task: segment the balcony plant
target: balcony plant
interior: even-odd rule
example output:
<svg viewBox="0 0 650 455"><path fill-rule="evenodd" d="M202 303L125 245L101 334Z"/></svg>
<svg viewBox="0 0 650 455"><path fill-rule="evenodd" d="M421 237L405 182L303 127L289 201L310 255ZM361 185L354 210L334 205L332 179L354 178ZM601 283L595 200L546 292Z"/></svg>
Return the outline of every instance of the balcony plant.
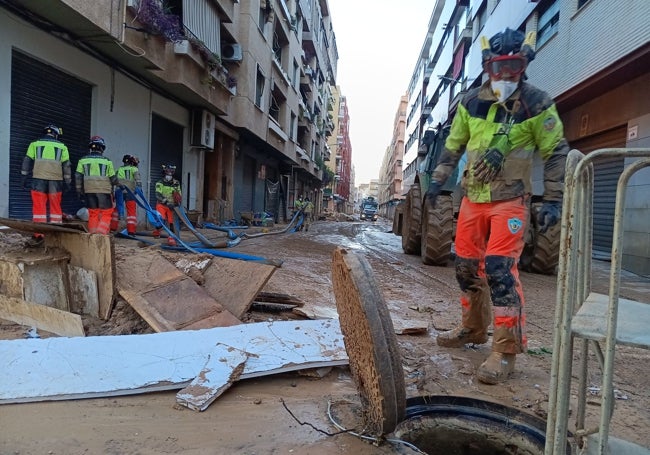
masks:
<svg viewBox="0 0 650 455"><path fill-rule="evenodd" d="M162 0L136 0L136 8L135 19L143 25L146 31L154 35L158 35L171 42L178 42L185 39L184 32L181 20L179 16L171 13L170 7Z"/></svg>

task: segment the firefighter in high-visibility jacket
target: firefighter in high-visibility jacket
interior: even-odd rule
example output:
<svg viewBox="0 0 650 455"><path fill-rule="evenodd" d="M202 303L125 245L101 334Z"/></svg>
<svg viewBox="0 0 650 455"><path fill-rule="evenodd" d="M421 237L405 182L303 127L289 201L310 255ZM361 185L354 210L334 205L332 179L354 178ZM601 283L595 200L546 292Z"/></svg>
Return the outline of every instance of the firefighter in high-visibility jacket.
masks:
<svg viewBox="0 0 650 455"><path fill-rule="evenodd" d="M107 145L101 136L93 136L89 143L89 153L80 159L76 167L75 180L76 190L80 199L88 209L88 229L89 233L109 234L111 220L113 209L113 186L119 185L112 161L103 155Z"/></svg>
<svg viewBox="0 0 650 455"><path fill-rule="evenodd" d="M167 222L171 231L178 235L181 233L175 231L175 216L174 207L182 205L182 200L181 185L180 181L174 178L176 166L172 164L165 164L162 166L163 174L163 178L156 182L155 188L156 200L156 209L162 216L163 220ZM176 246L176 242L171 236L167 238L167 243L172 246ZM154 229L153 234L156 238L160 236L160 229Z"/></svg>
<svg viewBox="0 0 650 455"><path fill-rule="evenodd" d="M495 384L506 380L514 370L516 355L526 351L524 297L517 267L524 245L524 235L529 218L529 200L532 188L531 175L533 155L536 151L544 162L544 188L543 205L537 217L541 232L556 224L560 217L566 157L569 151L562 124L554 103L547 93L522 81L526 67L534 57L535 35L507 29L488 40L482 36L483 64L489 79L481 86L469 91L458 106L444 149L425 196L425 203L434 206L441 187L453 172L464 150L468 157L461 184L464 193L457 222L455 241L456 260L456 277L461 289L462 318L460 327L437 335L437 344L446 347L460 347L469 343L481 344L488 342L488 325L493 324L492 352L477 371L478 380L488 384Z"/></svg>
<svg viewBox="0 0 650 455"><path fill-rule="evenodd" d="M32 211L32 220L36 223L48 223L47 206L49 201L49 222L58 224L63 222L63 214L61 206L63 188L70 189L72 176L71 165L68 149L59 139L63 131L57 126L50 124L44 128L44 136L30 144L23 160L21 172L21 183L23 188L27 189L27 179L30 173L32 174L31 185ZM42 237L42 234L36 234L35 237Z"/></svg>
<svg viewBox="0 0 650 455"><path fill-rule="evenodd" d="M126 210L126 222L127 234L132 236L136 234L137 220L137 206L136 201L132 195L137 188L141 188L141 179L138 167L139 161L138 157L126 154L122 158L123 165L118 168L116 173L118 180L120 186L115 188L115 194L116 206L113 211L110 229L117 232L119 225L120 211L117 205L118 201L123 201ZM125 188L129 188L130 192L126 191Z"/></svg>

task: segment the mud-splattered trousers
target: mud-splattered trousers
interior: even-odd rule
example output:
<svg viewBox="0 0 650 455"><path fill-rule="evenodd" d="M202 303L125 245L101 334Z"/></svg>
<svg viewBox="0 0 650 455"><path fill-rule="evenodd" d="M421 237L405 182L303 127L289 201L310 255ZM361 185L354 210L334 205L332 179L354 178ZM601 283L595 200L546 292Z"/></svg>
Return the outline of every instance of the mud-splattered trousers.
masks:
<svg viewBox="0 0 650 455"><path fill-rule="evenodd" d="M517 264L524 246L524 235L528 221L528 202L532 189L531 179L533 155L538 154L544 162L544 200L561 202L566 156L570 148L564 138L562 123L553 102L546 93L526 83L521 83L517 91L504 103L498 103L487 81L483 86L469 91L457 108L442 154L431 180L442 185L454 171L464 150L468 158L462 180L464 195L459 214L455 238L456 254L456 275L461 289L462 327L476 331L476 339L481 339L491 321L494 325L493 351L511 354L522 353L526 348L524 297L518 275ZM508 144L502 169L487 183L476 179L473 166L486 154L496 133L507 123L513 125L508 134Z"/></svg>
<svg viewBox="0 0 650 455"><path fill-rule="evenodd" d="M526 348L524 298L517 267L517 263L524 246L524 234L528 217L528 206L523 196L518 198L490 203L473 203L467 198L463 198L458 221L455 243L456 249L456 276L461 289L462 326L479 335L486 333L490 323L493 322L494 329L492 350L496 352L515 354L524 352Z"/></svg>

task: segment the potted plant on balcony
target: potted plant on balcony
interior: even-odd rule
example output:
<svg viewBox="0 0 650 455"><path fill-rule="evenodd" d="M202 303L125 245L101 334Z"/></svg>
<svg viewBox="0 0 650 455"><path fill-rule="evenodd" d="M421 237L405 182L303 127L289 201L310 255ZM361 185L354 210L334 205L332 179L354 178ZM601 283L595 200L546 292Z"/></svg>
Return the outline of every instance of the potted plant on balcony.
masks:
<svg viewBox="0 0 650 455"><path fill-rule="evenodd" d="M145 31L153 35L158 35L171 42L178 42L184 40L184 32L180 17L171 13L171 9L164 1L158 0L136 0L135 13L135 19L143 26Z"/></svg>

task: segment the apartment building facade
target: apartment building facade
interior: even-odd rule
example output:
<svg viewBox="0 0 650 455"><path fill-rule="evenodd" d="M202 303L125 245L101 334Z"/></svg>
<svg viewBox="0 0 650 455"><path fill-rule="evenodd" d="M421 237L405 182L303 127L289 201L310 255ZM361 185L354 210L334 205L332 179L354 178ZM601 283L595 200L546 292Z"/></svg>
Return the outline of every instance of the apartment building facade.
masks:
<svg viewBox="0 0 650 455"><path fill-rule="evenodd" d="M435 4L420 56L415 66L408 90L409 97L405 141L403 191L407 191L414 180L417 167L426 147L422 147L422 140L428 130L436 131L442 126L450 123L458 104L468 89L478 86L486 80L481 63L480 35L489 37L507 27L537 34L537 53L527 70L528 81L548 92L555 100L565 127L565 135L571 146L585 153L604 147L650 147L650 93L646 88L650 79L650 24L645 19L650 13L650 3L639 0L619 3L605 0L545 0L525 2L510 2L503 0L438 0ZM644 169L633 179L628 194L626 210L624 269L650 276L650 213L644 200L650 185L650 172ZM629 160L612 160L600 164L595 168L594 247L596 254L608 255L611 249L613 194L618 175ZM533 193L539 195L543 190L541 165L535 163Z"/></svg>
<svg viewBox="0 0 650 455"><path fill-rule="evenodd" d="M329 139L328 144L333 157L328 164L329 177L327 186L324 191L324 199L328 210L345 213L351 213L352 201L350 189L354 182L351 169L351 163L352 151L349 133L349 126L350 120L346 97L341 94L340 86L332 87L333 103L333 111L336 116L334 133Z"/></svg>
<svg viewBox="0 0 650 455"><path fill-rule="evenodd" d="M393 218L396 205L403 199L402 181L403 171L402 165L404 156L404 144L406 121L406 112L408 104L408 96L402 96L395 116L393 133L390 145L386 150L382 159L379 172L378 193L378 198L381 215L388 218Z"/></svg>
<svg viewBox="0 0 650 455"><path fill-rule="evenodd" d="M0 199L0 216L31 219L30 195L19 186L20 165L29 142L39 137L43 127L51 122L63 128L62 140L69 146L73 166L86 153L89 136L100 135L107 141L106 155L119 165L123 154L138 155L145 192L153 199L155 182L160 178L162 163L176 164L176 175L183 183L184 206L218 222L240 217L240 213L266 211L283 220L298 195L310 196L320 208L323 173L331 154L326 140L334 131L330 86L335 85L338 55L326 1L310 0L98 0L90 3L82 0L46 1L0 0L1 57L6 64L0 68L0 89L9 95L0 99L0 144L10 164L2 170L3 195ZM80 204L73 193L64 193L64 212L75 213Z"/></svg>

